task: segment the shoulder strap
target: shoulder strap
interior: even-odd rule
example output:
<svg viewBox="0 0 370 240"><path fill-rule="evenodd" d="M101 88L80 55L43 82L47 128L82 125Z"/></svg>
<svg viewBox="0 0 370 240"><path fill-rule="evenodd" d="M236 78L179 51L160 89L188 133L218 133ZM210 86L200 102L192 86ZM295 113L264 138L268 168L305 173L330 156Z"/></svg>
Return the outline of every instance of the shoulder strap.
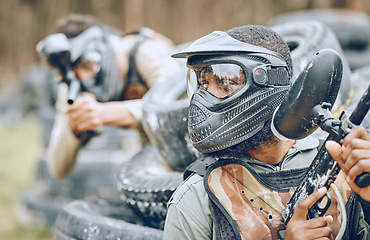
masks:
<svg viewBox="0 0 370 240"><path fill-rule="evenodd" d="M187 167L184 172L183 177L184 180L189 177L192 173L196 173L201 176L204 177L205 174L209 166L210 166L217 161L215 158L209 157L205 157L207 158L201 158L196 160Z"/></svg>
<svg viewBox="0 0 370 240"><path fill-rule="evenodd" d="M138 36L136 43L135 43L130 52L129 57L129 69L127 75L126 87L132 83L139 83L145 85L146 85L145 80L144 82L138 71L136 65L136 53L139 47L144 41L148 39L148 36L144 34L141 31L135 34L139 35Z"/></svg>

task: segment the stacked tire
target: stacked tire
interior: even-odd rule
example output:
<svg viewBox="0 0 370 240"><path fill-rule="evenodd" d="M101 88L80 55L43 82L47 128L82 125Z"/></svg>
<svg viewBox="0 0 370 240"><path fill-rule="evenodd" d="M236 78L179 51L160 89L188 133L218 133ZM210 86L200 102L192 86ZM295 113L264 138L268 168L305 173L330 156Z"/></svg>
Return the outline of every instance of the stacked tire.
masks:
<svg viewBox="0 0 370 240"><path fill-rule="evenodd" d="M352 88L352 83L351 76L352 72L337 38L333 31L327 26L320 21L302 20L272 26L272 29L276 31L287 43L291 51L291 55L293 60L293 81L296 79L307 64L316 53L318 51L325 48L331 48L338 52L342 59L343 65L343 73L341 86L338 95L337 100L333 107L334 111L340 108L347 100L350 96L350 92L348 90Z"/></svg>
<svg viewBox="0 0 370 240"><path fill-rule="evenodd" d="M288 23L314 19L328 26L335 34L343 50L345 56L352 70L359 69L357 68L365 67L370 64L370 18L367 14L356 11L352 11L347 9L316 9L314 10L305 10L292 12L279 15L270 20L269 24L273 26Z"/></svg>

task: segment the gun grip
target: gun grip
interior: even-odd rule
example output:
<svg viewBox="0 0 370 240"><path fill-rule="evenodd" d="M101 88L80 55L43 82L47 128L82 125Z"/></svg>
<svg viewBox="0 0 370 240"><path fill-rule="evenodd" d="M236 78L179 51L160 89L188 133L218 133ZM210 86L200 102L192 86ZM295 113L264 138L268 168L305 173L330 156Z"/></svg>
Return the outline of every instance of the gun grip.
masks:
<svg viewBox="0 0 370 240"><path fill-rule="evenodd" d="M355 181L354 181L356 185L357 185L361 188L362 188L366 187L370 185L370 173L365 172L361 173L359 176L356 177Z"/></svg>
<svg viewBox="0 0 370 240"><path fill-rule="evenodd" d="M78 137L80 141L82 146L83 146L89 142L91 138L95 137L101 134L101 132L97 130L87 130L89 131L82 132L78 135L80 136Z"/></svg>
<svg viewBox="0 0 370 240"><path fill-rule="evenodd" d="M327 201L324 207L321 207L321 203L325 197L324 195L322 198L321 198L308 210L307 219L315 218L316 217L323 216L326 212L330 206L331 202L331 197L329 193L328 192L326 193Z"/></svg>

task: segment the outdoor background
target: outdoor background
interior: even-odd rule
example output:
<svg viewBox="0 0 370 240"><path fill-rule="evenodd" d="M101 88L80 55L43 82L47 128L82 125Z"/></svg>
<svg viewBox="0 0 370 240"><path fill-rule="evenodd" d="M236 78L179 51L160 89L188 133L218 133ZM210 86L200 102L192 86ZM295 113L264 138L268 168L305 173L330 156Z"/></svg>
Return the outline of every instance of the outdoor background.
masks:
<svg viewBox="0 0 370 240"><path fill-rule="evenodd" d="M266 25L271 18L280 14L299 10L323 8L344 8L370 14L370 0L364 0L62 0L0 0L0 103L12 98L10 94L21 85L20 75L39 60L34 47L42 38L51 33L56 20L70 13L76 13L91 14L103 23L127 32L146 26L164 34L178 44L196 39L215 30L226 30L233 27L248 24L255 24ZM52 234L42 230L22 228L18 223L15 213L17 204L20 200L24 191L33 181L36 163L42 148L40 128L36 116L30 115L18 122L6 121L0 118L0 240L17 239L17 240L52 239Z"/></svg>

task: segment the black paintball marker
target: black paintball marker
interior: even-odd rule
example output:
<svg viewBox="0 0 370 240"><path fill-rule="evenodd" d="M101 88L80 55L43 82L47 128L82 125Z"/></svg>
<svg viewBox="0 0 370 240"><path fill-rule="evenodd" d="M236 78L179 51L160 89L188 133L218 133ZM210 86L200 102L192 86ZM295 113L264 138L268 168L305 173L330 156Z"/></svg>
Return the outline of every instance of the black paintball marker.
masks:
<svg viewBox="0 0 370 240"><path fill-rule="evenodd" d="M36 49L39 54L46 65L53 69L56 69L59 73L61 78L60 82L66 83L68 87L68 96L67 103L71 105L77 97L84 89L82 84L77 78L75 74L72 70L71 49L71 43L65 35L61 33L57 33L48 36L37 44ZM92 137L100 134L98 131L90 130L80 134L80 139L83 145Z"/></svg>
<svg viewBox="0 0 370 240"><path fill-rule="evenodd" d="M69 89L67 103L72 105L75 99L81 91L81 85L71 68L72 63L71 60L71 49L70 42L64 34L58 33L50 35L43 40L38 44L36 48L38 52L42 59L50 68L58 70L61 78L61 82L66 83Z"/></svg>
<svg viewBox="0 0 370 240"><path fill-rule="evenodd" d="M341 144L344 138L356 125L360 125L369 110L370 100L370 85L352 114L346 111L342 112L339 118L335 118L330 111L338 94L342 76L342 62L338 54L333 49L323 49L317 53L307 65L295 82L280 106L275 112L273 118L272 129L275 135L280 138L295 139L301 139L311 134L320 127L323 130L329 134L324 143L329 140L333 140ZM282 216L286 225L288 223L299 203L316 190L322 187L329 188L336 179L340 169L339 165L330 155L323 144L309 168L303 180L282 212ZM326 201L323 201L325 196L314 204L309 210L307 216L308 219L324 215L331 203L331 197L327 192ZM363 173L356 178L355 183L360 187L365 187L370 185L370 173Z"/></svg>

